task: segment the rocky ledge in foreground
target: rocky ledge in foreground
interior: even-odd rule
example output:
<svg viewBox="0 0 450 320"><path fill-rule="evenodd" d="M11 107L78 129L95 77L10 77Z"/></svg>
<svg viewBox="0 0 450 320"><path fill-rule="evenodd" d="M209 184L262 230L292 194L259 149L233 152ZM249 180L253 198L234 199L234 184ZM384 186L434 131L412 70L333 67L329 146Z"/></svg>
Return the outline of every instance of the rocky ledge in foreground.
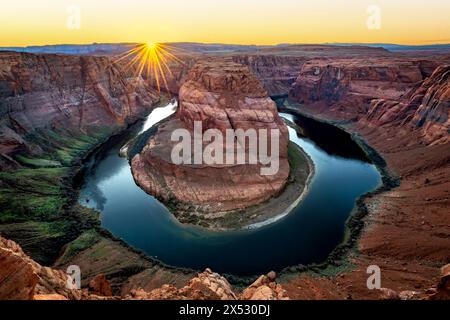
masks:
<svg viewBox="0 0 450 320"><path fill-rule="evenodd" d="M155 300L289 300L291 285L279 284L276 280L277 276L274 271L261 276L248 287L238 292L224 277L207 269L189 280L185 285L178 288L171 284L165 284L160 287L150 290L143 289L145 283L137 283L126 294L114 295L110 282L104 275L100 274L91 279L88 286L78 289L68 288L69 277L64 271L40 265L25 254L19 245L0 236L0 300ZM448 300L450 296L450 264L441 268L441 276L437 285L424 291L407 291L397 292L391 289L383 288L375 293L374 299L405 300L416 300L420 299L435 300ZM320 299L320 292L310 292L319 289L308 282L309 288L298 286L297 291L302 289L309 299Z"/></svg>
<svg viewBox="0 0 450 320"><path fill-rule="evenodd" d="M246 66L235 63L228 59L210 59L197 63L191 70L179 92L179 109L175 117L160 124L156 133L142 143L144 147L131 159L133 175L137 183L147 192L158 197L170 205L190 211L217 217L227 212L239 210L261 203L279 194L285 186L289 178L288 146L289 140L287 128L277 111L276 105L268 96L266 91ZM227 153L236 156L236 146L244 146L248 157L249 141L236 137L233 149L226 145L226 133L229 129L246 131L254 128L256 133L265 128L269 137L264 140L269 141L271 132L279 130L279 158L278 171L265 175L263 169L271 165L262 165L259 157L256 164L249 163L248 158L243 164L226 162L208 164L204 161L200 164L186 163L179 165L172 160L172 152L180 140L175 142L171 141L171 134L177 129L186 129L193 138L195 125L200 123L203 133L209 129L215 129L223 135L223 142L218 142L225 155L220 158L225 160ZM193 160L198 154L193 145L189 155ZM203 151L212 142L203 142ZM261 143L261 135L257 134L257 143ZM272 146L269 142L268 150L273 151Z"/></svg>
<svg viewBox="0 0 450 320"><path fill-rule="evenodd" d="M250 286L241 292L236 291L224 277L207 269L193 278L180 288L167 284L152 290L142 290L142 283L138 283L125 295L113 295L110 282L104 275L100 274L94 277L84 289L68 288L68 283L73 282L64 271L40 265L25 254L19 245L0 236L0 300L182 300L186 299L193 300L283 300L288 299L287 294L280 284L275 283L276 274L272 271L266 276L261 276Z"/></svg>

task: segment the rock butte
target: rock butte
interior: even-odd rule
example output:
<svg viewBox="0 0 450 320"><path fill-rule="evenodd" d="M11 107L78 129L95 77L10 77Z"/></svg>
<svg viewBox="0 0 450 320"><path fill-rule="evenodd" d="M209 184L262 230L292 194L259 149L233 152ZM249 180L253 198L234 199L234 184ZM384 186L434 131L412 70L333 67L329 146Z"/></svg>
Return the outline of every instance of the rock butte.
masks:
<svg viewBox="0 0 450 320"><path fill-rule="evenodd" d="M235 63L229 59L209 59L197 63L190 71L179 93L179 108L174 118L160 125L156 134L149 139L145 147L131 160L133 175L136 181L145 191L166 201L172 200L200 206L200 211L207 213L228 211L245 208L262 202L276 195L285 187L289 174L289 165L287 157L288 133L287 128L278 114L276 106L260 83L250 72L248 67ZM276 129L280 130L279 169L275 175L261 176L261 164L205 165L175 165L171 159L171 152L176 142L171 142L171 133L178 128L184 128L193 133L194 121L201 121L204 130L217 128L223 132L228 129Z"/></svg>

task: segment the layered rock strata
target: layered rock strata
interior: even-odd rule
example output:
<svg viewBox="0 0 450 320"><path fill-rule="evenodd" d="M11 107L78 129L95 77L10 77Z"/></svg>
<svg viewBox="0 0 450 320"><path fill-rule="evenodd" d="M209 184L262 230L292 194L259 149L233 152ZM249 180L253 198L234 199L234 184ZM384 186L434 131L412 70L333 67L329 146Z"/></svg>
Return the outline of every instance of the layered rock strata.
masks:
<svg viewBox="0 0 450 320"><path fill-rule="evenodd" d="M198 274L180 288L167 284L152 290L145 290L136 283L137 287L131 289L128 294L121 296L114 296L109 282L104 275L98 275L89 282L88 288L72 289L66 284L71 281L69 277L64 271L42 266L34 261L23 252L18 244L0 237L0 300L116 300L120 299L129 300L178 300L182 299L197 300L269 300L288 299L283 287L275 282L275 273L271 272L266 276L261 276L249 287L239 294L224 277L208 269Z"/></svg>
<svg viewBox="0 0 450 320"><path fill-rule="evenodd" d="M0 299L5 300L287 300L291 298L314 299L326 298L343 299L339 294L339 286L327 284L325 279L303 277L302 282L295 279L286 284L280 285L276 280L276 272L270 272L257 278L252 284L241 291L236 290L224 277L208 269L198 274L188 281L185 285L178 288L173 285L166 284L151 290L145 290L139 287L139 283L126 294L122 295L112 295L111 288L108 280L101 274L90 281L89 288L69 289L67 285L68 275L61 270L41 266L26 255L18 245L12 241L0 237ZM402 300L427 299L434 300L448 300L450 296L449 275L450 264L441 268L441 274L435 286L426 289L406 290L398 291L388 288L372 291L371 297L375 299ZM295 296L296 291L300 291L303 296ZM291 289L294 284L297 290ZM325 290L331 290L328 294ZM341 280L345 279L342 275Z"/></svg>
<svg viewBox="0 0 450 320"><path fill-rule="evenodd" d="M287 128L278 114L275 103L268 97L267 93L246 67L235 63L228 59L211 59L200 62L192 68L179 93L179 108L175 118L160 125L156 134L150 137L140 153L131 160L133 174L136 181L144 190L167 201L176 201L199 206L206 212L221 212L244 208L264 201L279 193L285 186L289 173L289 164L287 158L288 135ZM177 165L171 158L173 148L178 142L171 142L171 134L177 129L185 129L194 137L194 123L201 124L202 133L209 129L217 129L225 138L227 130L266 130L269 138L272 131L279 131L279 148L278 171L271 175L262 175L262 163L250 164L247 160L243 165L235 162L231 164L214 162L210 164ZM223 149L224 158L227 153L234 155L236 151L235 145L243 147L248 157L248 140L236 140L232 147L227 149L225 139L219 148ZM196 158L194 146L191 151L191 160ZM204 141L202 151L209 144ZM267 150L272 150L271 144Z"/></svg>
<svg viewBox="0 0 450 320"><path fill-rule="evenodd" d="M397 100L381 99L376 99L371 102L371 106L363 120L369 123L373 126L381 126L387 124L396 122L400 125L406 125L415 130L419 130L422 134L422 139L426 142L432 144L439 144L449 142L450 136L450 65L444 65L437 68L430 77L424 80L416 90L412 90L406 97Z"/></svg>
<svg viewBox="0 0 450 320"><path fill-rule="evenodd" d="M419 85L425 78L429 76L440 63L436 61L416 59L401 59L395 56L388 58L379 58L313 59L308 61L302 66L300 74L291 89L289 94L291 99L315 109L315 112L333 114L336 118L357 119L366 114L373 99L383 99L393 101L397 101Z"/></svg>
<svg viewBox="0 0 450 320"><path fill-rule="evenodd" d="M101 130L123 127L149 111L152 106L159 98L157 91L153 89L140 77L135 77L132 70L126 70L123 65L116 64L112 58L101 57L50 55L39 55L23 53L4 52L0 54L0 168L17 167L17 163L14 159L15 154L29 154L36 156L44 153L48 147L45 142L40 141L33 135L37 133L41 134L46 130L52 130L63 136L78 133L95 136Z"/></svg>
<svg viewBox="0 0 450 320"><path fill-rule="evenodd" d="M270 55L255 55L247 54L245 55L236 55L232 56L233 61L248 66L257 79L259 80L267 91L269 95L274 97L287 95L292 84L294 83L298 76L302 66L307 59L305 57Z"/></svg>
<svg viewBox="0 0 450 320"><path fill-rule="evenodd" d="M399 298L417 299L426 297L425 290L433 285L439 276L439 266L449 262L449 237L448 218L450 171L450 157L448 117L449 113L448 86L448 58L420 60L408 57L386 62L369 72L367 65L375 66L374 61L354 61L352 76L345 76L350 60L311 64L308 74L299 77L291 92L291 97L303 103L295 108L323 120L338 121L356 136L362 138L385 159L390 175L398 178L399 186L390 182L384 186L391 190L373 194L365 198L361 205L362 213L366 209L365 228L358 243L360 254L351 258L357 269L331 278L312 279L300 276L286 289L293 295L297 290L298 297L306 296L295 287L314 286L317 296L326 296L330 293L345 292L340 298L377 299L395 295L386 290L380 294L368 290L364 282L367 266L377 264L383 271L385 281L383 285L392 290L403 293ZM393 68L392 63L396 63L398 67ZM309 91L301 85L309 86ZM374 89L365 91L369 86ZM381 160L380 167L385 166Z"/></svg>

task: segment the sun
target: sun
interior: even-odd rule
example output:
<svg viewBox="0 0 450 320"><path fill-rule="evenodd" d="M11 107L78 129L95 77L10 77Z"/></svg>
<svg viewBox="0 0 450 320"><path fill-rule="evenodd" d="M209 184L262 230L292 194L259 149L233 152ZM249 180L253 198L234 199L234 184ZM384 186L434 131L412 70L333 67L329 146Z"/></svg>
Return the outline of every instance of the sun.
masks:
<svg viewBox="0 0 450 320"><path fill-rule="evenodd" d="M151 42L147 42L135 46L134 48L120 55L115 61L115 63L125 59L129 60L126 66L127 71L130 68L135 68L136 72L136 76L144 76L148 79L153 80L160 91L162 84L168 89L167 78L167 74L172 75L170 68L170 64L173 62L184 63L176 57L176 49L169 45L160 43Z"/></svg>
<svg viewBox="0 0 450 320"><path fill-rule="evenodd" d="M153 42L147 42L146 41L145 46L150 50L154 49L157 45L157 43Z"/></svg>

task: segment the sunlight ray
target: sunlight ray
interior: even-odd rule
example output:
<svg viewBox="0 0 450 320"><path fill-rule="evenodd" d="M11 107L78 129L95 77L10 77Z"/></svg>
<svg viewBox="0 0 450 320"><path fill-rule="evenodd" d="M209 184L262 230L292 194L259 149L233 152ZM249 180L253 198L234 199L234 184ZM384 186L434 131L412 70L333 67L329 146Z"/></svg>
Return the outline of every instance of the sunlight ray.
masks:
<svg viewBox="0 0 450 320"><path fill-rule="evenodd" d="M133 68L135 76L144 76L153 81L155 81L156 87L160 92L162 84L167 90L168 88L167 75L173 76L173 74L170 67L171 63L176 63L183 64L183 61L176 56L180 51L176 48L167 44L153 43L137 44L135 47L121 54L115 59L114 63L125 61L124 67L126 71L128 71Z"/></svg>

